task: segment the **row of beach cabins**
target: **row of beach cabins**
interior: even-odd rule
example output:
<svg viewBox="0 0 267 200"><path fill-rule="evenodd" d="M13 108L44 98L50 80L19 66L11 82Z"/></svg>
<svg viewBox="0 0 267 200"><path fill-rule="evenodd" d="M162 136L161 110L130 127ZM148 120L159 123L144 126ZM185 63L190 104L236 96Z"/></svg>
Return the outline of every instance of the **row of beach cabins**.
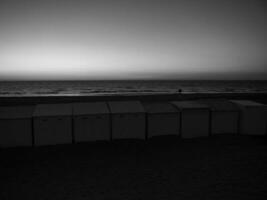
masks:
<svg viewBox="0 0 267 200"><path fill-rule="evenodd" d="M176 135L185 138L205 137L217 134L263 135L267 134L267 105L247 100L214 100L177 101L167 102L114 101L60 104L41 104L33 106L5 106L0 107L0 147L35 146L75 143L104 140L129 139L147 139L155 136L168 135Z"/></svg>

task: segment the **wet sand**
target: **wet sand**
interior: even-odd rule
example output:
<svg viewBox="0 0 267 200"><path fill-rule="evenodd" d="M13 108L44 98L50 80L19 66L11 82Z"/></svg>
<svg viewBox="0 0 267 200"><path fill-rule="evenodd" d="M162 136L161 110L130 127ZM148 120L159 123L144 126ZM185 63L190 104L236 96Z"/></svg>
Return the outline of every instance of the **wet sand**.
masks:
<svg viewBox="0 0 267 200"><path fill-rule="evenodd" d="M188 93L184 93L180 94L179 93L175 94L164 94L142 95L125 95L103 96L47 96L27 97L23 96L17 97L0 97L0 105L32 105L44 103L63 103L82 102L105 101L122 101L129 100L152 101L162 101L185 100L208 99L243 99L254 100L263 103L267 103L267 93L196 93L192 94Z"/></svg>
<svg viewBox="0 0 267 200"><path fill-rule="evenodd" d="M173 137L159 137L146 141L135 140L91 143L70 145L63 145L35 148L24 148L4 149L0 150L1 163L0 168L0 200L25 199L32 200L43 199L73 199L77 200L86 199L160 199L225 199L229 200L243 199L267 199L267 141L265 137L238 136L230 136L222 135L205 138L186 140Z"/></svg>

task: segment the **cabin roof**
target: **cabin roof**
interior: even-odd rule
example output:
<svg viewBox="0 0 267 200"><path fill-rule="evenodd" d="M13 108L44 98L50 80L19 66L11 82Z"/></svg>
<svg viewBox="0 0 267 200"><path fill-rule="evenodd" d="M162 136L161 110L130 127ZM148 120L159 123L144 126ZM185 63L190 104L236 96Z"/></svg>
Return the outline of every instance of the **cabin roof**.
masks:
<svg viewBox="0 0 267 200"><path fill-rule="evenodd" d="M72 115L72 108L71 104L40 104L36 106L33 116L37 117L50 116L68 116Z"/></svg>
<svg viewBox="0 0 267 200"><path fill-rule="evenodd" d="M149 113L175 113L179 112L175 106L168 102L143 102L142 105L143 105L146 112Z"/></svg>
<svg viewBox="0 0 267 200"><path fill-rule="evenodd" d="M253 101L249 100L231 100L231 102L232 102L239 105L246 106L267 106L264 104Z"/></svg>
<svg viewBox="0 0 267 200"><path fill-rule="evenodd" d="M208 109L209 107L207 105L199 103L200 102L192 101L172 101L171 103L177 107L179 109Z"/></svg>
<svg viewBox="0 0 267 200"><path fill-rule="evenodd" d="M144 109L142 105L139 101L110 101L112 102L108 102L108 103L111 113L143 113L144 111Z"/></svg>
<svg viewBox="0 0 267 200"><path fill-rule="evenodd" d="M227 100L220 100L213 99L209 100L200 100L199 102L209 106L212 110L217 111L237 111L238 109L236 105L232 102Z"/></svg>
<svg viewBox="0 0 267 200"><path fill-rule="evenodd" d="M0 119L18 119L31 118L33 114L34 108L34 106L1 106L0 109Z"/></svg>
<svg viewBox="0 0 267 200"><path fill-rule="evenodd" d="M73 106L73 114L76 115L80 115L97 114L109 114L109 110L106 102L90 102L86 103L74 103Z"/></svg>

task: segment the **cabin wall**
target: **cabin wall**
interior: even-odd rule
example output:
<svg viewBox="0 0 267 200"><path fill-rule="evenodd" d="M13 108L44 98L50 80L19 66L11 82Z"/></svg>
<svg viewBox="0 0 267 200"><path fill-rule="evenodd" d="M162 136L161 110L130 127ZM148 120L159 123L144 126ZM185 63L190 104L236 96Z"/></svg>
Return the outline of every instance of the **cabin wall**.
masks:
<svg viewBox="0 0 267 200"><path fill-rule="evenodd" d="M126 114L113 114L112 117L112 139L127 139L134 138L145 139L145 133L146 125L145 118L145 114L141 113L131 113Z"/></svg>
<svg viewBox="0 0 267 200"><path fill-rule="evenodd" d="M75 142L95 141L100 140L110 140L110 133L111 129L110 124L110 116L108 115L88 115L86 116L75 116L74 119L74 138Z"/></svg>
<svg viewBox="0 0 267 200"><path fill-rule="evenodd" d="M209 136L209 125L210 127L209 120L209 111L207 110L201 110L195 109L190 110L183 110L181 116L181 137L184 138L191 138L200 137Z"/></svg>
<svg viewBox="0 0 267 200"><path fill-rule="evenodd" d="M212 111L211 116L211 134L237 134L238 132L239 114L238 112L230 111Z"/></svg>
<svg viewBox="0 0 267 200"><path fill-rule="evenodd" d="M29 119L1 119L0 122L0 146L3 147L11 147L28 146L32 146L32 121L29 117Z"/></svg>
<svg viewBox="0 0 267 200"><path fill-rule="evenodd" d="M245 107L242 109L241 110L240 129L241 134L250 135L265 135L267 132L267 112L266 107L262 107L258 106L260 107Z"/></svg>
<svg viewBox="0 0 267 200"><path fill-rule="evenodd" d="M35 145L46 145L63 144L72 143L72 121L71 117L39 117L34 119L34 133Z"/></svg>
<svg viewBox="0 0 267 200"><path fill-rule="evenodd" d="M158 136L163 135L179 135L180 133L179 128L180 130L180 115L177 113L156 113L154 114L148 114L147 117L147 123L148 137Z"/></svg>

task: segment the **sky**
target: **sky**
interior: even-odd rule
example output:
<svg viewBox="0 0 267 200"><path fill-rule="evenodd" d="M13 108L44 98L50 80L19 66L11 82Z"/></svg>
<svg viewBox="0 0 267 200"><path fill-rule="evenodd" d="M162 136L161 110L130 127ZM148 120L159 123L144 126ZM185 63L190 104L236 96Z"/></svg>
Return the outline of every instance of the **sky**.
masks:
<svg viewBox="0 0 267 200"><path fill-rule="evenodd" d="M146 79L216 79L224 80L233 79L262 79L267 80L267 4L264 0L127 0L24 0L0 0L0 80L59 80Z"/></svg>

